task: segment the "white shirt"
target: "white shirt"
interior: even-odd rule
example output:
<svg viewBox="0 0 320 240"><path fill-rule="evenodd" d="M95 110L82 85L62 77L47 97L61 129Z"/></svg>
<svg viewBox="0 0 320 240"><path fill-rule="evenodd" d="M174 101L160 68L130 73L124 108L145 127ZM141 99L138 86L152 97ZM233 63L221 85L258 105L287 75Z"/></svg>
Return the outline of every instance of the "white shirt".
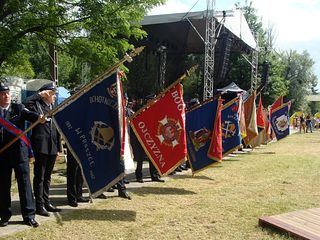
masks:
<svg viewBox="0 0 320 240"><path fill-rule="evenodd" d="M4 117L4 110L8 111L8 110L10 106L9 104L6 108L4 108L0 106L0 112L2 117Z"/></svg>

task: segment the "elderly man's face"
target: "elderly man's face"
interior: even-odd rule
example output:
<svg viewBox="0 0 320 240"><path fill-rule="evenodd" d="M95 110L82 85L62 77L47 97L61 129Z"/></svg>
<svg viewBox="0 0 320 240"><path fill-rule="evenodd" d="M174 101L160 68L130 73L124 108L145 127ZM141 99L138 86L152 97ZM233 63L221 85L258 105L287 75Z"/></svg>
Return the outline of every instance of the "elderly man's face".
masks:
<svg viewBox="0 0 320 240"><path fill-rule="evenodd" d="M5 108L9 105L11 100L11 96L10 91L1 91L0 94L0 106L4 108Z"/></svg>
<svg viewBox="0 0 320 240"><path fill-rule="evenodd" d="M44 97L44 98L47 103L51 104L55 102L56 98L56 91L52 90L47 90L48 95L47 93Z"/></svg>

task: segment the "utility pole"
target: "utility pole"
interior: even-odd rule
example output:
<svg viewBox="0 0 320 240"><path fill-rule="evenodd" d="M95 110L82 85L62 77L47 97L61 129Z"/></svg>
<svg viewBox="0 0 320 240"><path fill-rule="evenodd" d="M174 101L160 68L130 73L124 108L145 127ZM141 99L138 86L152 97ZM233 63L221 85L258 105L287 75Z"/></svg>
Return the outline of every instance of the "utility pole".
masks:
<svg viewBox="0 0 320 240"><path fill-rule="evenodd" d="M50 70L51 80L55 82L56 85L58 85L58 55L55 44L49 43L49 54L50 66Z"/></svg>
<svg viewBox="0 0 320 240"><path fill-rule="evenodd" d="M50 72L51 80L55 82L56 85L58 85L58 55L55 44L51 42L49 44L49 56L50 68ZM55 6L56 6L55 0L49 0L49 15L53 16L52 10L55 10ZM52 21L54 25L54 23L56 21Z"/></svg>

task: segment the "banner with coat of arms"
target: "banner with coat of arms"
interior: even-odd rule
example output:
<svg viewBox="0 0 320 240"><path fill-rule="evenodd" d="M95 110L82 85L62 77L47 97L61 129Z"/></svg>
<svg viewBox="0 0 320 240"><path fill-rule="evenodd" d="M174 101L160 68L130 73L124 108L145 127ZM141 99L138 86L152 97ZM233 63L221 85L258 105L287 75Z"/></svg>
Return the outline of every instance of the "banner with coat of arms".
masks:
<svg viewBox="0 0 320 240"><path fill-rule="evenodd" d="M117 71L111 75L74 99L67 105L59 110L53 117L58 128L74 156L80 164L84 179L88 187L90 194L94 197L98 195L119 181L124 175L124 163L122 158L123 148L123 142L122 138L124 134L123 128L125 123L123 115L123 108L121 87L121 83Z"/></svg>
<svg viewBox="0 0 320 240"><path fill-rule="evenodd" d="M272 113L271 111L270 123L275 134L277 140L279 140L289 135L290 133L290 121L289 114L290 106L290 102L283 104L280 107L273 109Z"/></svg>
<svg viewBox="0 0 320 240"><path fill-rule="evenodd" d="M182 87L181 83L176 83L161 95L132 116L130 123L134 132L149 158L156 168L161 176L169 174L172 171L185 160L187 151L186 148L185 121L185 104L183 100Z"/></svg>
<svg viewBox="0 0 320 240"><path fill-rule="evenodd" d="M222 104L220 99L216 99L207 102L193 109L186 114L186 125L188 153L188 157L191 167L193 173L195 173L205 169L210 166L222 160L221 126L221 104ZM218 140L213 140L216 138Z"/></svg>
<svg viewBox="0 0 320 240"><path fill-rule="evenodd" d="M241 137L239 123L239 117L238 113L239 103L239 99L238 97L223 105L222 113L221 114L222 136L223 156L224 156L236 150L241 147Z"/></svg>

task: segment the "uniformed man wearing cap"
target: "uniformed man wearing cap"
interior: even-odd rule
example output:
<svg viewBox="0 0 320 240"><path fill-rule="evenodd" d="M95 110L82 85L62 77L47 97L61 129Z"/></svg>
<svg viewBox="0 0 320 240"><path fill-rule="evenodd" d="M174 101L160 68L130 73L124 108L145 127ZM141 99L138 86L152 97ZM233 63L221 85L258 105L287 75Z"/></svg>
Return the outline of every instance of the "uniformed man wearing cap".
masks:
<svg viewBox="0 0 320 240"><path fill-rule="evenodd" d="M52 205L49 198L49 192L51 179L51 175L58 153L62 150L60 138L55 125L50 117L48 117L46 123L37 125L32 131L31 141L35 159L34 166L34 172L33 187L36 203L36 214L44 216L50 216L49 212L58 212L62 210ZM56 99L56 93L57 89L54 83L50 83L42 86L37 93L29 97L26 102L26 107L30 110L34 111L40 114L47 115L52 109Z"/></svg>
<svg viewBox="0 0 320 240"><path fill-rule="evenodd" d="M31 187L29 161L29 153L27 145L25 142L18 140L0 154L0 226L3 227L7 226L12 215L11 208L11 189L12 169L14 169L18 186L21 212L25 224L35 227L39 225L35 219L35 205ZM11 95L8 86L0 82L0 118L1 122L0 127L0 149L1 149L17 136L11 133L19 129L22 131L25 125L25 120L32 122L36 121L40 117L39 114L30 111L21 104L11 103Z"/></svg>

